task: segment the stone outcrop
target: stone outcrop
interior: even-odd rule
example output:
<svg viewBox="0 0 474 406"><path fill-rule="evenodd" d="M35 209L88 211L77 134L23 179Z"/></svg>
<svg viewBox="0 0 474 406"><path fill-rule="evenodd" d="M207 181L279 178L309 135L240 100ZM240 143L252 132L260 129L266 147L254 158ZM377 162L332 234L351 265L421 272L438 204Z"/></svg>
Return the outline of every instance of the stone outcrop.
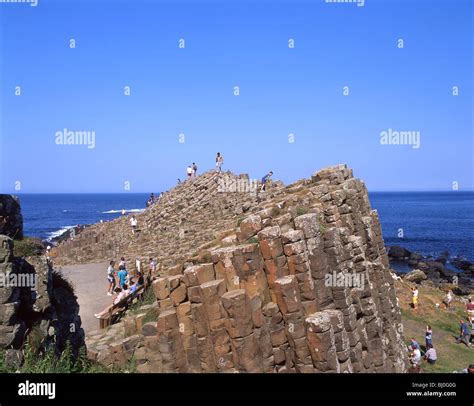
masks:
<svg viewBox="0 0 474 406"><path fill-rule="evenodd" d="M365 185L344 164L321 170L312 176L287 187L279 185L262 194L218 192L218 175L207 174L187 182L169 193L161 202L138 217L141 234L133 240L126 228L126 219L94 226L56 248L56 261L69 262L85 259L116 257L124 253L129 258L161 257L161 266L152 287L156 302L144 307L107 331L98 331L87 338L89 356L107 366L122 366L133 357L140 372L405 372L405 347L403 343L401 318L377 213L371 209Z"/></svg>
<svg viewBox="0 0 474 406"><path fill-rule="evenodd" d="M8 237L0 234L0 349L6 349L6 363L14 364L23 357L20 350L31 332L34 332L34 340L39 349L53 348L55 352L60 353L69 343L74 355L84 344L84 336L79 315L79 307L73 291L61 275L54 271L49 261L41 256L31 257L27 260L23 258L15 258L13 254L14 241Z"/></svg>
<svg viewBox="0 0 474 406"><path fill-rule="evenodd" d="M5 235L11 238L16 239L23 239L23 220L20 206L19 199L15 196L4 194L0 194L0 235Z"/></svg>

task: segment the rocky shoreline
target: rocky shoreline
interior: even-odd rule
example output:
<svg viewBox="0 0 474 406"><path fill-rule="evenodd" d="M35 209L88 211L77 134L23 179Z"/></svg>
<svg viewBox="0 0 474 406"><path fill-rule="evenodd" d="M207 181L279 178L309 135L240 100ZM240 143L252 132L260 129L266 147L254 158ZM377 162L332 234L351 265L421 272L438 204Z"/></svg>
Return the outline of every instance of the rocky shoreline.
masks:
<svg viewBox="0 0 474 406"><path fill-rule="evenodd" d="M449 284L454 285L453 292L458 295L469 295L474 289L474 263L462 258L454 257L450 257L449 252L444 252L442 255L435 258L428 256L424 256L420 254L399 246L388 247L388 256L391 264L397 275L406 280L418 283L429 280L437 287L442 287L443 284ZM396 269L398 265L407 265L411 270L410 272L401 272Z"/></svg>

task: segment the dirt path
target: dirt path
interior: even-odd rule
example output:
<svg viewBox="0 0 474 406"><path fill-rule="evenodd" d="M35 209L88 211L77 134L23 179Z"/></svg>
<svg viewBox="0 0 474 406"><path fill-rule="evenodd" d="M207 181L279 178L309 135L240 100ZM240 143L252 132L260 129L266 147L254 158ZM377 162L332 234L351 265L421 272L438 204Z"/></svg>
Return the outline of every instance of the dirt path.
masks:
<svg viewBox="0 0 474 406"><path fill-rule="evenodd" d="M99 321L94 315L102 310L112 303L112 298L106 294L107 286L106 275L107 263L90 263L92 264L74 265L68 265L62 266L62 271L65 277L73 283L80 308L80 314L82 321L82 326L86 334L99 328Z"/></svg>

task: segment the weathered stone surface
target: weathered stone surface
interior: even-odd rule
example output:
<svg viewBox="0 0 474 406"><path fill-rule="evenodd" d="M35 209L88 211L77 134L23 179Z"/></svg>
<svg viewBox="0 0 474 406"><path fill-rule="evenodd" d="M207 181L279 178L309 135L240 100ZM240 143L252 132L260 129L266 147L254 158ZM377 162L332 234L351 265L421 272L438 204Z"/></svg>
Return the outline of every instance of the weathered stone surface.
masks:
<svg viewBox="0 0 474 406"><path fill-rule="evenodd" d="M23 239L23 219L21 211L20 204L18 197L12 195L0 194L0 235L5 235L12 238L17 239Z"/></svg>

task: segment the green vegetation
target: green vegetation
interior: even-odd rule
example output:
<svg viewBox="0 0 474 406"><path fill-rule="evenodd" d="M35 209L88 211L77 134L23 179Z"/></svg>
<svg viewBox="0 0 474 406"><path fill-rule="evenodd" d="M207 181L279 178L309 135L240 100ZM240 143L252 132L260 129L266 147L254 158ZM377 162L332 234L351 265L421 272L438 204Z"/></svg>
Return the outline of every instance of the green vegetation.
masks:
<svg viewBox="0 0 474 406"><path fill-rule="evenodd" d="M244 219L244 217L242 217L238 219L237 222L237 227L239 227Z"/></svg>
<svg viewBox="0 0 474 406"><path fill-rule="evenodd" d="M397 294L400 304L404 329L404 336L407 346L411 338L415 338L424 350L426 327L429 323L433 330L433 343L437 352L438 360L433 366L424 361L421 365L424 372L441 373L450 373L464 369L470 364L474 364L474 350L467 347L463 344L457 344L456 339L459 335L459 327L460 319L466 319L464 305L460 302L455 302L450 310L439 308L435 305L441 303L445 292L433 288L419 287L420 294L419 299L420 307L414 310L410 307L411 297L410 284L397 283Z"/></svg>
<svg viewBox="0 0 474 406"><path fill-rule="evenodd" d="M140 312L140 309L142 306L154 304L156 300L153 290L153 289L150 285L144 292L141 298L135 303L129 307L128 311L132 314L136 314Z"/></svg>
<svg viewBox="0 0 474 406"><path fill-rule="evenodd" d="M41 240L37 238L26 237L21 240L14 240L14 248L13 252L16 257L24 257L41 255L44 249Z"/></svg>
<svg viewBox="0 0 474 406"><path fill-rule="evenodd" d="M201 252L200 252L197 259L198 263L202 264L204 263L208 263L212 262L212 257L210 251L206 250Z"/></svg>
<svg viewBox="0 0 474 406"><path fill-rule="evenodd" d="M258 239L256 237L252 237L247 240L247 241L249 244L253 244L258 243Z"/></svg>
<svg viewBox="0 0 474 406"><path fill-rule="evenodd" d="M110 371L104 367L87 359L85 349L81 349L79 356L74 358L69 345L59 357L55 355L53 350L48 350L45 354L41 355L30 346L26 344L24 354L24 363L18 368L13 368L5 364L5 355L4 351L0 351L0 373L13 373L17 372L24 373L92 373L115 372L120 371Z"/></svg>
<svg viewBox="0 0 474 406"><path fill-rule="evenodd" d="M298 207L296 210L296 212L297 216L301 216L302 215L307 214L307 209L303 207Z"/></svg>

